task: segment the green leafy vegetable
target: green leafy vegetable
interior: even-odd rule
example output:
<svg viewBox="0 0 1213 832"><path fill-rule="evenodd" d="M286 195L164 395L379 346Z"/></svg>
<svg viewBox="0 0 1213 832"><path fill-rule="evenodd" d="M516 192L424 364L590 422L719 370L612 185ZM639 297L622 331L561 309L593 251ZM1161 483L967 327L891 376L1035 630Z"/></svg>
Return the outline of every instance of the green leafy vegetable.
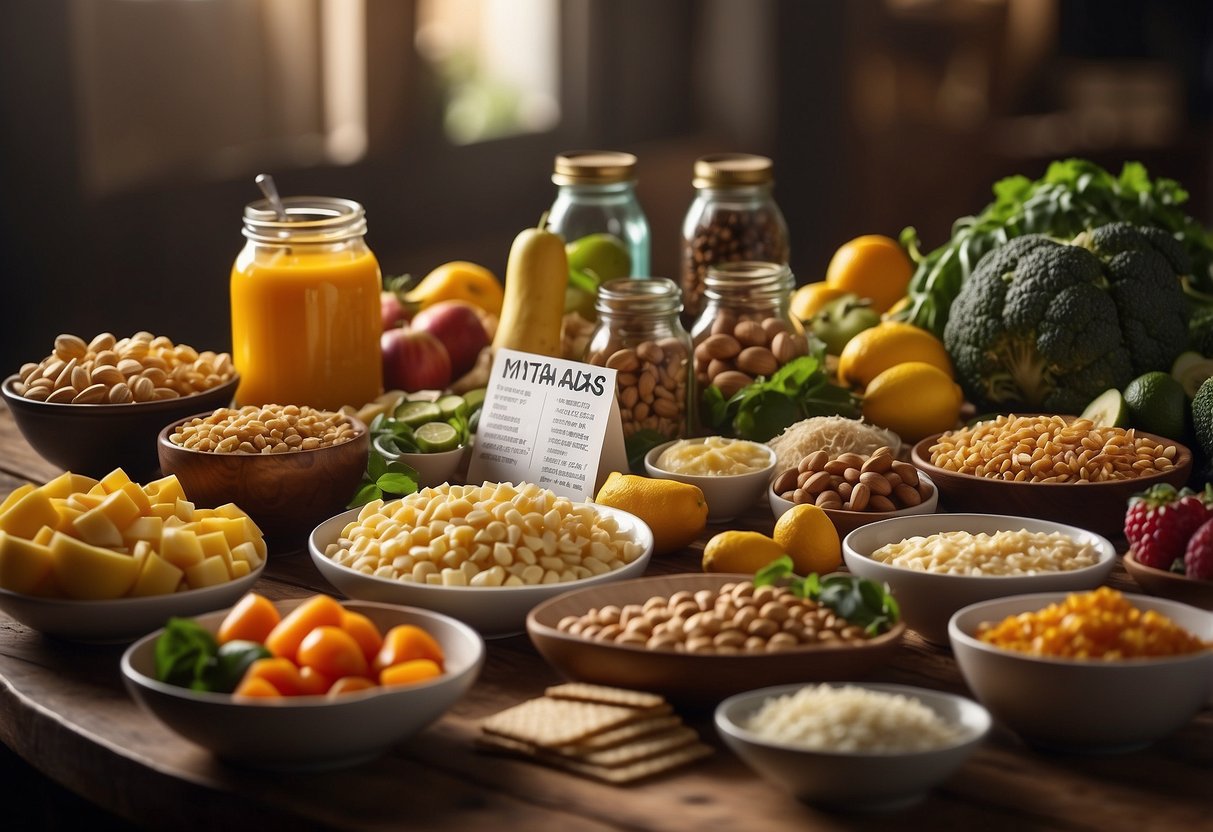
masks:
<svg viewBox="0 0 1213 832"><path fill-rule="evenodd" d="M839 573L822 578L814 573L804 577L795 576L793 560L785 555L769 564L758 572L753 579L754 586L774 585L786 579L789 587L796 596L817 601L854 625L862 626L867 634L876 635L886 631L896 624L900 617L899 608L888 587L857 576Z"/></svg>
<svg viewBox="0 0 1213 832"><path fill-rule="evenodd" d="M203 689L215 692L228 693L233 692L239 685L249 667L257 660L272 657L272 653L261 643L245 640L234 640L225 643L219 647L216 654L207 662L200 679Z"/></svg>
<svg viewBox="0 0 1213 832"><path fill-rule="evenodd" d="M644 458L651 449L668 441L669 438L651 429L643 429L634 433L625 439L625 447L629 468L633 473L645 475Z"/></svg>
<svg viewBox="0 0 1213 832"><path fill-rule="evenodd" d="M217 654L218 644L212 634L192 620L174 617L169 620L164 631L156 641L154 648L154 666L157 680L178 686L201 690L208 690L203 681L208 666Z"/></svg>

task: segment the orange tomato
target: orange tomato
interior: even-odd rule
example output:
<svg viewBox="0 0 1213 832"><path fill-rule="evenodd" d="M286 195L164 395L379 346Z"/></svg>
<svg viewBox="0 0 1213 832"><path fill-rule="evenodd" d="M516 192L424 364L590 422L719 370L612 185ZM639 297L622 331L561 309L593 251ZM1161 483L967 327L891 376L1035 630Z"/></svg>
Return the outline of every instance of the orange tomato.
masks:
<svg viewBox="0 0 1213 832"><path fill-rule="evenodd" d="M425 630L413 625L398 625L387 632L384 637L383 644L372 664L373 669L378 672L382 671L386 668L416 659L430 659L441 671L444 660L443 651L436 641Z"/></svg>
<svg viewBox="0 0 1213 832"><path fill-rule="evenodd" d="M368 664L372 663L383 644L383 638L375 624L366 616L357 612L346 610L343 615L342 627L360 646Z"/></svg>
<svg viewBox="0 0 1213 832"><path fill-rule="evenodd" d="M277 657L257 660L248 669L237 691L256 680L264 681L284 696L316 695L324 693L328 686L327 680L314 673L304 676L299 668L290 659Z"/></svg>
<svg viewBox="0 0 1213 832"><path fill-rule="evenodd" d="M287 658L294 661L301 643L310 632L318 627L329 626L339 627L342 623L344 610L336 600L326 595L317 595L307 600L291 612L277 624L265 639L264 644L275 656Z"/></svg>
<svg viewBox="0 0 1213 832"><path fill-rule="evenodd" d="M338 679L329 689L327 695L330 698L335 698L341 695L377 687L376 683L371 679L361 676L351 676Z"/></svg>
<svg viewBox="0 0 1213 832"><path fill-rule="evenodd" d="M218 631L217 637L220 644L235 640L245 640L264 643L281 618L274 604L263 596L250 592L243 597L232 609L222 622Z"/></svg>
<svg viewBox="0 0 1213 832"><path fill-rule="evenodd" d="M379 675L380 684L384 686L398 686L416 684L442 675L442 668L435 662L429 659L424 658L407 661L392 665L382 670Z"/></svg>
<svg viewBox="0 0 1213 832"><path fill-rule="evenodd" d="M265 698L278 698L282 695L275 686L265 679L260 677L249 678L247 675L236 689L233 695L238 696Z"/></svg>
<svg viewBox="0 0 1213 832"><path fill-rule="evenodd" d="M304 638L299 647L297 655L299 664L311 668L327 677L336 679L347 676L366 676L368 671L368 665L361 646L349 633L337 626L321 626L314 629Z"/></svg>

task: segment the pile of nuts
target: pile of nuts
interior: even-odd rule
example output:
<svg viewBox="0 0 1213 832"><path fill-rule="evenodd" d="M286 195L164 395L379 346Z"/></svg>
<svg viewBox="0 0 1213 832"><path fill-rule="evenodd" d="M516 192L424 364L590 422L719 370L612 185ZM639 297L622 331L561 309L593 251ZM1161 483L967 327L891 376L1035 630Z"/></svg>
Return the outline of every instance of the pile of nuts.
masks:
<svg viewBox="0 0 1213 832"><path fill-rule="evenodd" d="M668 597L652 596L643 604L594 608L580 616L566 616L556 624L559 631L593 640L679 652L723 655L776 652L810 645L827 647L859 644L869 640L862 627L852 624L816 601L797 597L788 587L756 586L750 581L723 584L718 590L680 591Z"/></svg>
<svg viewBox="0 0 1213 832"><path fill-rule="evenodd" d="M239 409L221 408L206 417L193 418L178 426L169 438L173 444L196 451L222 453L266 454L313 450L340 444L354 439L359 433L344 414L293 405L272 405L246 406Z"/></svg>
<svg viewBox="0 0 1213 832"><path fill-rule="evenodd" d="M585 357L588 363L617 370L616 382L624 435L628 437L641 430L653 430L670 439L687 434L687 385L689 380L687 347L677 338L672 336L654 340L644 340L631 347L624 347L614 335L604 349L591 352Z"/></svg>
<svg viewBox="0 0 1213 832"><path fill-rule="evenodd" d="M778 317L754 315L737 315L728 309L722 309L695 348L695 374L701 388L715 385L726 399L753 381L758 376L768 376L784 365L808 352L807 342L804 336L793 331L787 321Z"/></svg>
<svg viewBox="0 0 1213 832"><path fill-rule="evenodd" d="M59 335L55 340L54 352L39 363L22 365L14 391L25 398L52 403L90 404L119 404L176 398L207 390L230 381L235 373L229 353L199 352L186 345L175 345L166 337L140 331L128 338L117 339L110 333L101 333L89 342L70 334Z"/></svg>
<svg viewBox="0 0 1213 832"><path fill-rule="evenodd" d="M701 308L705 277L710 266L725 262L754 261L788 263L789 250L786 231L782 222L768 209L739 210L727 208L719 208L700 221L684 245L681 286L684 306L690 316L697 315Z"/></svg>
<svg viewBox="0 0 1213 832"><path fill-rule="evenodd" d="M867 457L852 453L844 453L832 459L826 451L819 450L805 456L796 468L786 470L777 477L772 487L776 494L795 503L811 503L823 508L853 511L888 512L916 506L933 494L932 486L919 476L919 472L912 464L896 460L888 447L881 447Z"/></svg>

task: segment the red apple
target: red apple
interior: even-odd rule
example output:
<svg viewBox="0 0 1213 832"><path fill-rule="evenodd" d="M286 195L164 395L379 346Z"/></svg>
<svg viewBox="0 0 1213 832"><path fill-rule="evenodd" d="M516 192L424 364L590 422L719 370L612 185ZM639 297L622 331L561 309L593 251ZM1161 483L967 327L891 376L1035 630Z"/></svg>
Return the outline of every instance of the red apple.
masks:
<svg viewBox="0 0 1213 832"><path fill-rule="evenodd" d="M439 340L445 347L450 357L453 378L459 378L474 366L481 351L489 342L489 338L476 307L470 303L458 300L439 301L419 311L413 319L412 326L414 330L427 332Z"/></svg>
<svg viewBox="0 0 1213 832"><path fill-rule="evenodd" d="M452 379L451 361L446 349L440 341L429 333L405 328L395 328L381 334L381 348L385 389L398 389L410 392L421 390L440 390L449 385Z"/></svg>
<svg viewBox="0 0 1213 832"><path fill-rule="evenodd" d="M409 312L397 293L390 291L380 291L382 329L385 331L399 326L408 321Z"/></svg>

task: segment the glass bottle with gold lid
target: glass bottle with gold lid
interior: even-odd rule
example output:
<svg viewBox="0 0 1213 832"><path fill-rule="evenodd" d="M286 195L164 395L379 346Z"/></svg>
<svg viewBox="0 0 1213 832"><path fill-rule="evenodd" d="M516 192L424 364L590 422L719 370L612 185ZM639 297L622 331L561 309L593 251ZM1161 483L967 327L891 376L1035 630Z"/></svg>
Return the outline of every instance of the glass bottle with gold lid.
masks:
<svg viewBox="0 0 1213 832"><path fill-rule="evenodd" d="M650 227L635 193L637 157L632 154L613 151L583 150L563 152L556 156L552 180L558 187L557 195L549 211L548 228L561 235L569 246L570 269L593 270L595 281L602 282L625 276L648 276L650 272Z"/></svg>

